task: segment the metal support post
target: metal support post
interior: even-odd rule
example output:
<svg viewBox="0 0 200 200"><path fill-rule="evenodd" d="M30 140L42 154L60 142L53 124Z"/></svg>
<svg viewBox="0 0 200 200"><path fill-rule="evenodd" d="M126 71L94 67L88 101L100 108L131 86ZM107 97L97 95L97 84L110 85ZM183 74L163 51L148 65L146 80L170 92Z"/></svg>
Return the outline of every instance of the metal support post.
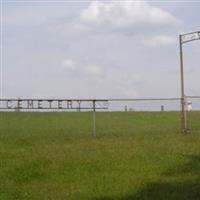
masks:
<svg viewBox="0 0 200 200"><path fill-rule="evenodd" d="M93 102L93 136L96 136L96 103L94 99Z"/></svg>
<svg viewBox="0 0 200 200"><path fill-rule="evenodd" d="M181 85L181 128L183 133L186 133L187 131L187 124L186 115L185 106L186 102L185 101L184 86L184 77L183 62L183 57L182 42L182 35L179 35L180 55L180 69Z"/></svg>

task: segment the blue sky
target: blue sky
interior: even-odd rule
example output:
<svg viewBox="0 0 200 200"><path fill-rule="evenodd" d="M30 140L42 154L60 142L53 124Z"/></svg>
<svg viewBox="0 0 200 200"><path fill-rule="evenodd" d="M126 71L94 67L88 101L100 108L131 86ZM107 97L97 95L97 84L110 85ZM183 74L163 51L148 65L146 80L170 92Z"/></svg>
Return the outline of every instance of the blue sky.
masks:
<svg viewBox="0 0 200 200"><path fill-rule="evenodd" d="M15 97L38 98L114 98L122 97L126 98L157 97L178 97L180 93L179 62L178 34L190 31L200 31L200 1L123 1L31 1L16 1L3 0L2 19L3 46L2 85L2 93L5 98ZM199 67L200 40L184 46L186 95L200 95L199 83L200 65Z"/></svg>

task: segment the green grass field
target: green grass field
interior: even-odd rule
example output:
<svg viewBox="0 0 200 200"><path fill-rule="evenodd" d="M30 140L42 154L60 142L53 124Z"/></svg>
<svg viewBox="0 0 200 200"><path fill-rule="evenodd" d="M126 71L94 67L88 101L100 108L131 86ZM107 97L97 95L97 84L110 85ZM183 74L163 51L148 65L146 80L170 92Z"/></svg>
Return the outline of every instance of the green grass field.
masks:
<svg viewBox="0 0 200 200"><path fill-rule="evenodd" d="M87 112L83 113L16 113L0 113L0 200L119 200L177 200L200 199L200 133L194 132L183 136L180 132L180 113L172 112L159 112L155 113L147 112L123 112L97 113L97 137L92 137L92 113ZM200 113L194 113L193 127L199 126Z"/></svg>

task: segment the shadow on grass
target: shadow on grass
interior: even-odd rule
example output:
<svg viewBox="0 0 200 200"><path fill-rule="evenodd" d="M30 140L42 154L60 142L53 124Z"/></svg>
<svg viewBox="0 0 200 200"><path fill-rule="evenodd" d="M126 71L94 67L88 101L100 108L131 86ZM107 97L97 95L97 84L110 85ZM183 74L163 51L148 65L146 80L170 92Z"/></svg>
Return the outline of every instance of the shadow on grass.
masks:
<svg viewBox="0 0 200 200"><path fill-rule="evenodd" d="M125 200L138 200L142 199L147 200L195 200L200 199L200 185L198 182L194 182L190 181L191 182L184 182L164 183L151 183L149 184L144 188L139 191L134 195L125 197L120 199L120 200L124 199Z"/></svg>
<svg viewBox="0 0 200 200"><path fill-rule="evenodd" d="M176 176L177 177L181 177L186 175L190 175L188 179L181 179L184 181L175 182L177 181L169 182L155 182L149 183L134 194L125 196L123 197L116 198L106 197L94 198L91 200L200 200L200 156L192 155L183 155L183 156L188 158L189 161L184 165L183 166L179 166L174 169L170 169L160 175L168 178Z"/></svg>

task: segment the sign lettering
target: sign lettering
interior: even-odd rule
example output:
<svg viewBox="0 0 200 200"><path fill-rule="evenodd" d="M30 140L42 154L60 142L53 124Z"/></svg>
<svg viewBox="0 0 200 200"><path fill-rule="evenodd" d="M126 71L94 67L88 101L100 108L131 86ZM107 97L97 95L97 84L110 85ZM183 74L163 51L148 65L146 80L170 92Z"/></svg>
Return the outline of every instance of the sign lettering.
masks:
<svg viewBox="0 0 200 200"><path fill-rule="evenodd" d="M80 99L0 99L0 110L26 110L40 110L44 109L49 110L78 110L76 111L85 110L90 110L95 108L96 109L107 109L107 104L108 100L104 100ZM94 104L93 102L99 102L98 104Z"/></svg>

